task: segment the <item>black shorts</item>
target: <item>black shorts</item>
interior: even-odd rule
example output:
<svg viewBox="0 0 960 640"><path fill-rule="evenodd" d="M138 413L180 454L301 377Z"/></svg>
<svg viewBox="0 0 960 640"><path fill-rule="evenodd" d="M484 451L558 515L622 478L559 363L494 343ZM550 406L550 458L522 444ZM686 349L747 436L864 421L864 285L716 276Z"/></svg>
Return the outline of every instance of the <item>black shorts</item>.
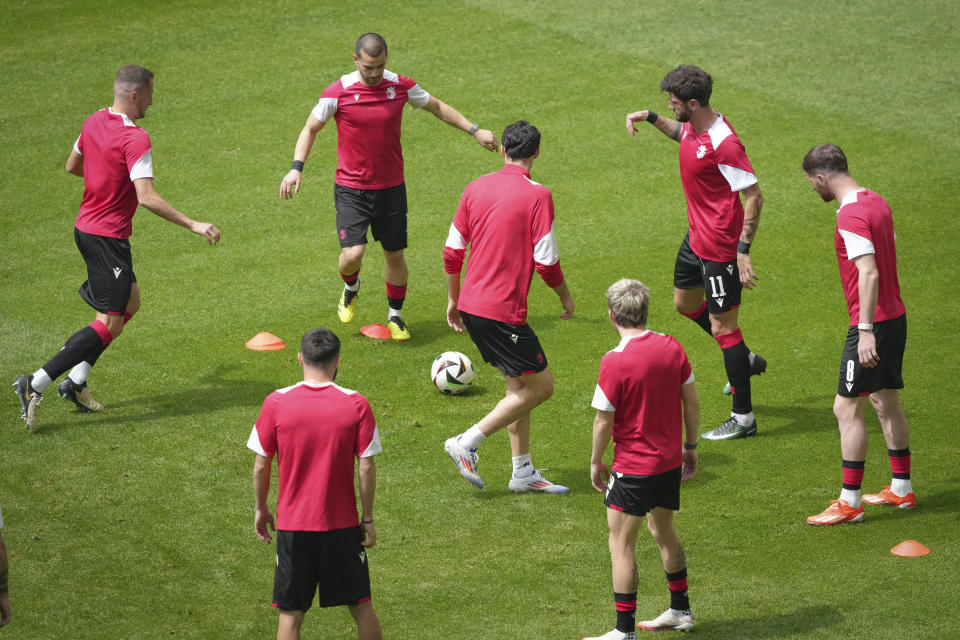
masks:
<svg viewBox="0 0 960 640"><path fill-rule="evenodd" d="M537 337L528 324L515 325L461 312L463 323L484 360L498 369L509 377L517 377L543 371L548 365L547 360Z"/></svg>
<svg viewBox="0 0 960 640"><path fill-rule="evenodd" d="M646 476L622 474L617 472L611 472L605 497L604 504L609 508L636 516L643 516L655 507L660 507L672 510L679 510L679 501L681 478L681 466L671 470L655 475Z"/></svg>
<svg viewBox="0 0 960 640"><path fill-rule="evenodd" d="M874 323L874 331L879 362L876 367L865 368L860 365L858 352L859 332L856 326L850 326L842 354L837 394L843 397L854 398L866 395L884 389L903 389L902 367L907 333L906 314L897 318Z"/></svg>
<svg viewBox="0 0 960 640"><path fill-rule="evenodd" d="M342 248L367 244L367 227L371 227L374 240L379 242L385 251L398 251L407 248L407 205L405 184L378 190L362 190L334 184L334 198L338 236Z"/></svg>
<svg viewBox="0 0 960 640"><path fill-rule="evenodd" d="M704 289L709 313L717 315L740 306L742 287L736 260L725 262L717 262L700 259L692 250L689 243L689 233L684 239L677 253L674 276L674 286L679 289Z"/></svg>
<svg viewBox="0 0 960 640"><path fill-rule="evenodd" d="M306 611L311 607L314 596L319 590L319 606L324 607L354 605L370 599L370 581L366 549L361 545L362 537L360 526L322 532L300 531L278 531L276 538L277 561L273 595L273 606L286 611Z"/></svg>
<svg viewBox="0 0 960 640"><path fill-rule="evenodd" d="M99 312L111 315L123 315L129 301L132 285L137 281L133 269L130 245L128 240L85 233L75 228L75 242L87 266L87 280L80 286L79 293L83 300Z"/></svg>

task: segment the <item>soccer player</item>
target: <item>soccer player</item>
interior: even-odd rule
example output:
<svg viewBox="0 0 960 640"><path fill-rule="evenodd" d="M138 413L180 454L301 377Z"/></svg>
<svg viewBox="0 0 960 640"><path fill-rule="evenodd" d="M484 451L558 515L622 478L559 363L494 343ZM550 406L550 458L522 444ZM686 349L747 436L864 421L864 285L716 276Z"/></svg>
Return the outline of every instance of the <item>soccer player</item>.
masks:
<svg viewBox="0 0 960 640"><path fill-rule="evenodd" d="M448 296L447 323L459 333L465 326L484 360L498 369L506 380L506 395L486 416L463 433L445 440L445 448L465 479L480 489L485 485L478 474L476 449L493 433L508 427L513 458L513 470L508 489L518 492L533 491L549 493L566 493L569 488L549 482L532 465L530 453L530 412L553 394L553 377L537 337L526 321L527 299L534 269L557 294L564 310L561 318L570 319L576 307L561 271L553 229L554 211L551 191L530 179L531 166L540 153L540 132L528 122L520 120L508 126L502 133L504 168L475 180L466 187L450 228L443 254ZM462 290L461 272L467 245L471 248Z"/></svg>
<svg viewBox="0 0 960 640"><path fill-rule="evenodd" d="M425 91L413 80L385 69L387 58L387 43L377 33L366 33L358 39L353 57L357 70L342 76L327 87L309 116L296 144L293 166L280 184L280 198L287 199L300 190L303 168L318 133L332 116L336 122L338 166L333 187L337 229L341 250L337 265L345 286L337 304L340 322L350 323L356 315L360 271L367 241L367 229L371 226L374 240L379 241L384 252L388 313L387 325L394 340L407 340L411 336L402 318L402 308L407 291L408 271L403 252L407 245L407 205L400 138L403 106L408 103L415 108L423 108L444 122L471 135L480 145L492 151L497 149L496 137L489 130L481 129L456 110Z"/></svg>
<svg viewBox="0 0 960 640"><path fill-rule="evenodd" d="M8 564L6 548L1 533L0 536L0 628L9 623L12 611L9 598L8 577ZM2 510L0 510L0 530L3 530L3 525Z"/></svg>
<svg viewBox="0 0 960 640"><path fill-rule="evenodd" d="M670 608L655 619L638 623L640 629L689 631L695 624L687 592L687 573L684 551L673 526L673 512L679 509L680 482L694 477L698 462L696 450L700 411L692 370L682 346L672 337L646 329L649 305L649 290L637 280L622 279L607 289L608 315L622 341L603 357L592 405L595 409L590 477L595 490L605 492L617 627L602 636L583 640L633 640L638 580L634 555L638 533L645 515L648 528L659 548L670 592ZM602 459L612 436L615 445L611 475Z"/></svg>
<svg viewBox="0 0 960 640"><path fill-rule="evenodd" d="M828 525L861 521L865 515L861 502L911 509L917 504L910 477L909 425L899 399L899 389L903 389L902 366L907 330L905 306L900 298L893 217L887 202L875 192L863 188L850 176L845 153L835 145L825 144L811 148L801 165L814 191L826 202L837 201L840 205L836 216L835 250L850 319L849 328L841 359L838 388L833 409L839 425L842 459L842 488L839 496L824 512L806 519L809 524ZM876 412L886 441L892 473L892 483L876 494L860 495L868 443L864 410L867 395Z"/></svg>
<svg viewBox="0 0 960 640"><path fill-rule="evenodd" d="M680 142L679 163L682 184L686 198L689 230L678 251L674 274L674 303L677 310L715 338L721 349L732 398L731 418L701 437L712 440L725 440L756 435L757 423L753 413L750 376L765 372L766 360L748 350L737 322L742 288L753 289L758 279L753 269L749 252L757 230L763 200L757 180L740 139L724 116L711 108L709 102L712 91L712 77L697 66L683 65L669 72L659 86L669 93L669 105L677 120L667 119L647 109L626 115L626 127L631 137L635 136L637 121L647 121L668 137Z"/></svg>
<svg viewBox="0 0 960 640"><path fill-rule="evenodd" d="M161 217L206 238L212 246L220 240L220 232L213 224L194 221L167 203L155 190L150 137L134 122L144 117L147 109L153 102L154 74L142 66L128 65L121 68L114 79L114 106L97 111L86 120L66 164L66 171L84 179L84 194L75 224L74 239L87 267L87 279L79 289L80 297L97 311L94 321L71 336L60 351L32 375L20 375L14 383L27 428L33 430L37 424L37 410L47 386L69 369L69 376L57 387L60 397L72 401L81 411L98 411L104 407L92 397L86 383L90 370L110 343L119 336L126 324L141 306L140 291L133 268L129 238L132 232L132 219L139 204Z"/></svg>
<svg viewBox="0 0 960 640"><path fill-rule="evenodd" d="M363 395L335 384L341 343L335 334L322 327L305 333L297 357L303 372L303 382L273 392L266 398L246 446L254 451L255 533L266 542L273 540L268 527L277 533L277 548L273 603L279 610L278 640L298 640L303 619L319 589L320 607L347 606L357 625L359 640L379 640L383 634L371 601L367 549L375 545L374 510L376 471L373 456L382 450L370 404ZM267 504L273 456L277 457L278 494L276 519ZM362 512L358 522L354 459Z"/></svg>

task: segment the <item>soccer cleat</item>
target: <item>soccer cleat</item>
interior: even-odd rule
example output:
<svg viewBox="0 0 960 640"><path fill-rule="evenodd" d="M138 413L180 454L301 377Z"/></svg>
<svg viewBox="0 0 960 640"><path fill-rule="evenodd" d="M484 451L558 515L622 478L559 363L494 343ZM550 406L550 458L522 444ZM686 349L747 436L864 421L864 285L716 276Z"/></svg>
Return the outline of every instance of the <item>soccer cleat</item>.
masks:
<svg viewBox="0 0 960 640"><path fill-rule="evenodd" d="M69 400L83 412L91 412L103 410L103 405L94 399L86 383L78 384L68 377L63 380L58 387L58 394L60 398Z"/></svg>
<svg viewBox="0 0 960 640"><path fill-rule="evenodd" d="M31 431L37 426L37 409L43 399L42 394L32 389L30 384L31 380L31 376L27 375L21 375L15 381L13 385L20 401L22 410L20 415L25 421L26 428Z"/></svg>
<svg viewBox="0 0 960 640"><path fill-rule="evenodd" d="M600 636L596 637L585 637L581 640L635 640L635 632L624 632L614 629Z"/></svg>
<svg viewBox="0 0 960 640"><path fill-rule="evenodd" d="M357 306L358 290L352 291L345 286L338 303L338 315L342 323L348 323L352 322L356 314Z"/></svg>
<svg viewBox="0 0 960 640"><path fill-rule="evenodd" d="M460 445L459 440L460 436L454 436L445 441L444 449L455 463L461 475L469 482L477 488L484 488L484 484L477 471L478 459L478 455L475 450L469 450Z"/></svg>
<svg viewBox="0 0 960 640"><path fill-rule="evenodd" d="M852 523L862 521L864 517L864 509L862 505L857 508L851 507L845 500L833 500L828 508L819 514L807 518L808 523L814 525L832 525L844 523Z"/></svg>
<svg viewBox="0 0 960 640"><path fill-rule="evenodd" d="M682 611L670 608L654 620L642 621L636 625L640 629L655 631L667 630L690 631L695 625L694 617L691 610Z"/></svg>
<svg viewBox="0 0 960 640"><path fill-rule="evenodd" d="M863 502L873 505L888 505L895 506L902 509L913 509L916 505L916 500L915 493L911 492L902 497L897 495L890 490L889 485L876 494L865 494L862 498Z"/></svg>
<svg viewBox="0 0 960 640"><path fill-rule="evenodd" d="M569 488L565 486L555 484L547 480L540 474L540 470L537 470L528 476L521 478L512 475L509 484L509 490L515 492L538 492L555 494L568 492Z"/></svg>
<svg viewBox="0 0 960 640"><path fill-rule="evenodd" d="M402 318L398 316L393 316L388 319L386 326L391 331L391 337L393 340L404 341L410 339L410 334Z"/></svg>
<svg viewBox="0 0 960 640"><path fill-rule="evenodd" d="M757 430L757 423L755 419L750 426L744 426L739 424L734 417L731 417L714 430L701 434L701 437L708 440L725 440L750 437L756 434Z"/></svg>
<svg viewBox="0 0 960 640"><path fill-rule="evenodd" d="M767 365L766 360L761 356L757 354L752 354L754 357L750 364L751 376L757 376L761 375L765 372ZM723 395L731 395L731 387L728 381L723 390Z"/></svg>

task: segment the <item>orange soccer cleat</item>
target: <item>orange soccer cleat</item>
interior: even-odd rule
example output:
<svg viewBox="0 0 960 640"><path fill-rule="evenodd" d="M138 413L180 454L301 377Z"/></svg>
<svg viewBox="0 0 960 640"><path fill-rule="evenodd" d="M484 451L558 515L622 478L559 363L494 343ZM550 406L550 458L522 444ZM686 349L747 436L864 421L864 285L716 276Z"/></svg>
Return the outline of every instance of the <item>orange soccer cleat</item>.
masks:
<svg viewBox="0 0 960 640"><path fill-rule="evenodd" d="M916 505L916 500L915 493L911 492L904 496L898 496L890 490L889 484L881 492L874 494L867 494L862 497L863 502L873 505L888 505L895 506L902 509L913 509Z"/></svg>
<svg viewBox="0 0 960 640"><path fill-rule="evenodd" d="M833 500L828 508L821 513L807 518L808 523L814 525L833 525L837 524L859 522L864 518L864 509L862 505L857 508L851 507L848 503L843 500Z"/></svg>

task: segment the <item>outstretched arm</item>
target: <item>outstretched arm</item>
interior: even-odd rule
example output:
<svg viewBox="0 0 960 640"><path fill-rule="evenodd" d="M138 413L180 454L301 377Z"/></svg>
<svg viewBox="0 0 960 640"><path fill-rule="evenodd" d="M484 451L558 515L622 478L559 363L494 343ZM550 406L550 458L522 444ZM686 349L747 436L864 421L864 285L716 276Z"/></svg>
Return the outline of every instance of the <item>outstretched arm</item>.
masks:
<svg viewBox="0 0 960 640"><path fill-rule="evenodd" d="M454 108L431 95L428 104L423 108L439 119L451 126L465 132L471 132L474 124ZM480 145L491 151L496 151L499 147L496 137L490 130L476 128L471 134Z"/></svg>
<svg viewBox="0 0 960 640"><path fill-rule="evenodd" d="M220 238L220 231L211 223L205 223L194 221L167 203L155 190L152 178L139 178L134 181L139 204L160 217L184 227L197 234L205 237L210 245L218 244Z"/></svg>
<svg viewBox="0 0 960 640"><path fill-rule="evenodd" d="M311 113L298 138L295 149L294 158L295 163L299 162L301 169L292 168L280 183L280 198L285 199L291 198L294 193L299 194L302 175L302 164L306 162L319 131L324 127L325 123L319 120Z"/></svg>
<svg viewBox="0 0 960 640"><path fill-rule="evenodd" d="M634 138L637 130L635 122L645 121L649 122L667 137L679 142L682 124L678 121L663 117L655 113L648 110L643 110L630 113L626 117L626 126L628 134Z"/></svg>
<svg viewBox="0 0 960 640"><path fill-rule="evenodd" d="M750 247L755 237L758 228L763 199L758 184L754 184L741 191L743 197L744 219L737 254L737 260L741 283L747 289L754 289L758 278L754 272L749 254Z"/></svg>

